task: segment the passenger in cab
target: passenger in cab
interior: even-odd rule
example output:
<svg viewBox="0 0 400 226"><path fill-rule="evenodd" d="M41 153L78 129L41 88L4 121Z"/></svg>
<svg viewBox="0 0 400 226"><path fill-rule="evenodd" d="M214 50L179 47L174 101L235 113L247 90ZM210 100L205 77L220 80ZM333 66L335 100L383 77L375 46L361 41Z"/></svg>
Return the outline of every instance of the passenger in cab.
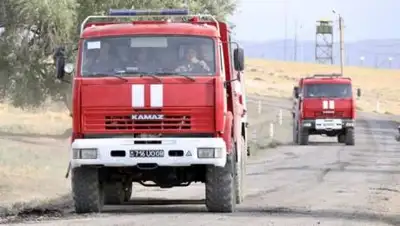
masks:
<svg viewBox="0 0 400 226"><path fill-rule="evenodd" d="M210 45L205 44L201 44L200 47L200 52L201 60L203 60L207 65L208 66L212 69L214 68L214 61L213 63L214 55L213 57L214 52L212 46ZM213 69L212 71L214 71Z"/></svg>
<svg viewBox="0 0 400 226"><path fill-rule="evenodd" d="M120 66L117 57L110 50L110 44L106 42L102 42L101 45L100 49L89 50L87 51L87 55L83 63L83 70L85 74L97 74L113 72Z"/></svg>

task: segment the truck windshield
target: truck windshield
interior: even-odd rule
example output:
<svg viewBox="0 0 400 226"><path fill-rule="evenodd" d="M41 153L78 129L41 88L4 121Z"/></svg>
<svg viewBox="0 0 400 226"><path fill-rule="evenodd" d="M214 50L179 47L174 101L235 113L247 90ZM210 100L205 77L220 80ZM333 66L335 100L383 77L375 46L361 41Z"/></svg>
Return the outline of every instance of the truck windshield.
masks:
<svg viewBox="0 0 400 226"><path fill-rule="evenodd" d="M216 70L215 53L215 44L213 38L194 36L125 36L121 37L108 37L92 39L88 39L83 42L81 75L84 77L96 76L97 77L102 74L106 76L114 73L118 75L127 76L139 76L144 74L167 75L208 76L214 75Z"/></svg>
<svg viewBox="0 0 400 226"><path fill-rule="evenodd" d="M306 84L304 87L304 97L309 98L317 98L321 97L336 98L348 98L352 97L352 89L350 84L335 84L329 83L331 84Z"/></svg>

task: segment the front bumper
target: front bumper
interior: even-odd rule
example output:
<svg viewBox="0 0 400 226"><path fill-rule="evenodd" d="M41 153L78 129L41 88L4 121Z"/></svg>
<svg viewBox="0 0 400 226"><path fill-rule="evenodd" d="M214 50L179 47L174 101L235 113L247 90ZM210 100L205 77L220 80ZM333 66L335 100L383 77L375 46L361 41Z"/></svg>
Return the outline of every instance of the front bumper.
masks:
<svg viewBox="0 0 400 226"><path fill-rule="evenodd" d="M222 138L107 138L103 139L75 139L71 146L71 168L83 166L123 167L136 166L139 164L155 164L159 166L173 166L210 165L221 167L225 167L227 151L225 143ZM136 152L141 151L151 152L153 157L147 157L134 154L140 157L133 157L132 150ZM163 156L158 157L154 157L154 150L163 150ZM214 150L214 155L206 154L213 152L209 150Z"/></svg>
<svg viewBox="0 0 400 226"><path fill-rule="evenodd" d="M301 125L302 128L305 128L317 130L341 130L347 128L354 128L355 126L355 120L351 119L304 119L306 120L302 120Z"/></svg>

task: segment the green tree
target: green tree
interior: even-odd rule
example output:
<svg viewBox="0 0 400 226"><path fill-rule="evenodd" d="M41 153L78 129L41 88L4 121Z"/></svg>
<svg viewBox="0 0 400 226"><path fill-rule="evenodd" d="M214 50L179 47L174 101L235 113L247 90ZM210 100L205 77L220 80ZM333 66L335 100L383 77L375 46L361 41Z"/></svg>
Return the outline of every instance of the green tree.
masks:
<svg viewBox="0 0 400 226"><path fill-rule="evenodd" d="M60 45L73 46L68 44L76 44L79 36L80 24L88 15L105 15L110 8L133 8L138 9L151 8L155 9L166 8L181 8L184 0L94 0L90 1L86 0L1 0L0 5L0 24L4 24L6 30L0 37L0 99L8 99L17 107L37 107L49 97L56 99L62 99L66 91L71 91L68 84L56 82L52 55L54 48ZM189 0L189 7L192 13L208 13L216 15L218 19L224 20L226 16L234 12L238 0Z"/></svg>

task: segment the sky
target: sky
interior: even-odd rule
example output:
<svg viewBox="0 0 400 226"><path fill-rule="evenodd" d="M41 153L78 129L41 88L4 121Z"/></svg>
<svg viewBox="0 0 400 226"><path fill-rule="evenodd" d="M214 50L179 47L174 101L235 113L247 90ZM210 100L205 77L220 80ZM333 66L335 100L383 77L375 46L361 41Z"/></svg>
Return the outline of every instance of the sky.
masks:
<svg viewBox="0 0 400 226"><path fill-rule="evenodd" d="M393 39L400 38L400 0L239 0L239 8L229 20L236 25L235 31L236 39L244 41L268 41L287 38L292 40L295 35L297 26L297 34L298 40L315 40L315 28L317 20L333 20L335 23L334 28L336 32L334 35L335 42L339 38L338 25L338 15L332 12L333 9L342 15L345 27L344 32L344 38L346 42L356 41L368 39ZM287 19L287 27L285 30L285 16Z"/></svg>

